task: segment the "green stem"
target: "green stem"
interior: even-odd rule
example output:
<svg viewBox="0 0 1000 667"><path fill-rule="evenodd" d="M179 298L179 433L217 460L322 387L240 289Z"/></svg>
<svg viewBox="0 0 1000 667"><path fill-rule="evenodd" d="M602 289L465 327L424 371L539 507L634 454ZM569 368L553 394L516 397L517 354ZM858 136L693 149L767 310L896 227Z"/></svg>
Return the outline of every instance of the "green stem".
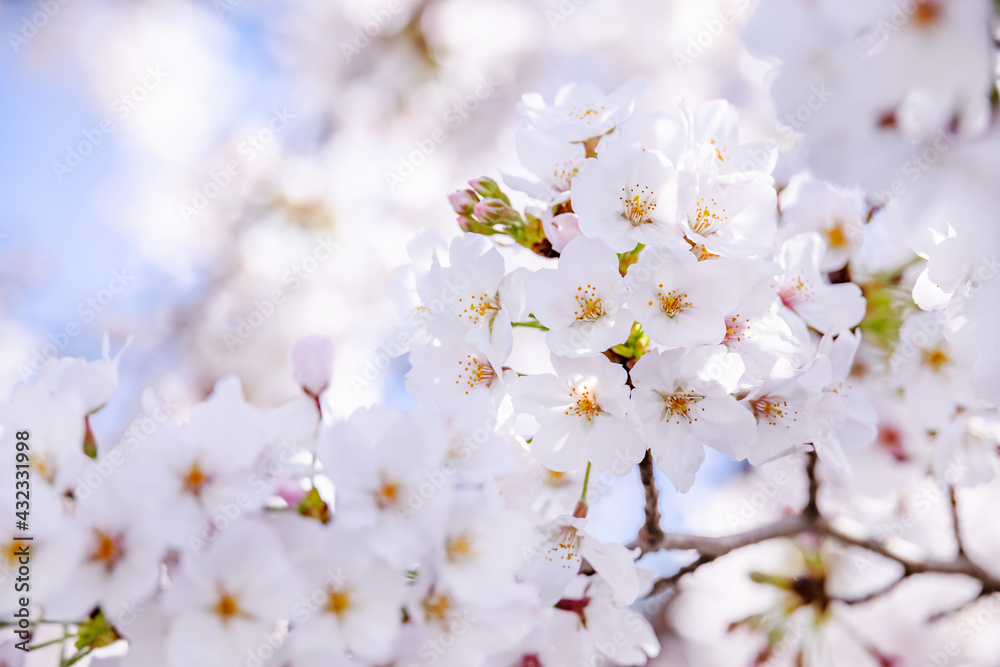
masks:
<svg viewBox="0 0 1000 667"><path fill-rule="evenodd" d="M77 636L77 634L69 634L62 637L38 644L29 646L29 650L35 650L59 643L66 641L66 640Z"/></svg>
<svg viewBox="0 0 1000 667"><path fill-rule="evenodd" d="M89 655L92 649L90 647L86 647L68 659L62 667L69 667L88 655Z"/></svg>
<svg viewBox="0 0 1000 667"><path fill-rule="evenodd" d="M584 503L586 502L586 498L589 481L589 477L591 469L591 462L588 461L583 487L581 495L580 501Z"/></svg>
<svg viewBox="0 0 1000 667"><path fill-rule="evenodd" d="M518 322L512 322L511 324L516 327L519 326L524 327L535 328L544 331L549 331L549 328L543 325L535 319L534 321Z"/></svg>

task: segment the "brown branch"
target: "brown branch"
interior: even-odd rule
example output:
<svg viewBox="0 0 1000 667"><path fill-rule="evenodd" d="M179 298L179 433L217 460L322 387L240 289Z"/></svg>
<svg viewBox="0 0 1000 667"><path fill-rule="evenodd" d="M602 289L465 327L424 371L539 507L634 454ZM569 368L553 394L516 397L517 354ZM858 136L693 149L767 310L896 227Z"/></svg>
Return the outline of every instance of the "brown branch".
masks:
<svg viewBox="0 0 1000 667"><path fill-rule="evenodd" d="M653 463L649 450L640 464L642 481L646 492L645 523L634 546L639 546L643 554L658 550L696 551L699 557L670 576L656 580L650 595L655 595L676 586L683 577L701 567L737 549L774 539L789 538L805 534L812 534L834 540L844 545L857 547L897 562L903 567L903 575L883 588L857 598L838 600L847 604L861 604L889 593L910 576L926 573L960 575L979 581L982 587L977 596L963 607L983 597L1000 592L1000 579L982 568L967 557L962 539L955 490L951 487L950 500L954 530L959 552L953 560L916 560L896 552L877 539L852 535L835 526L821 515L817 501L819 485L816 473L817 457L814 449L807 454L806 474L808 481L808 499L801 512L744 532L725 536L711 537L663 532L659 524L660 517L657 505L657 494L653 478Z"/></svg>
<svg viewBox="0 0 1000 667"><path fill-rule="evenodd" d="M933 573L967 576L982 583L983 587L980 597L1000 591L1000 579L986 571L971 561L963 553L951 561L931 560L915 560L895 552L874 539L857 537L835 527L822 517L811 521L804 513L776 521L748 531L727 536L713 537L665 533L662 539L645 550L694 550L700 554L699 560L705 559L709 562L740 548L774 539L794 537L803 534L813 534L833 539L843 544L858 547L892 560L903 566L903 576L897 581L881 590L854 600L843 600L850 604L866 602L890 591L903 579L916 574ZM674 585L686 574L697 568L687 567L671 576L657 581L654 590L659 591Z"/></svg>
<svg viewBox="0 0 1000 667"><path fill-rule="evenodd" d="M955 487L949 485L949 496L953 529L957 547L958 555L965 556L965 550L963 540L961 534L958 506Z"/></svg>
<svg viewBox="0 0 1000 667"><path fill-rule="evenodd" d="M665 532L658 542L650 544L643 552L662 550L693 550L703 555L718 558L740 548L778 538L791 537L809 531L811 524L803 515L795 515L744 532L718 537L709 537Z"/></svg>
<svg viewBox="0 0 1000 667"><path fill-rule="evenodd" d="M664 534L660 525L661 517L658 507L658 493L655 483L654 464L651 451L647 449L645 456L639 464L640 474L645 493L645 521L639 533L639 546L655 544L661 541Z"/></svg>
<svg viewBox="0 0 1000 667"><path fill-rule="evenodd" d="M817 520L820 516L817 500L818 494L818 480L816 474L817 454L814 448L813 450L808 452L806 470L808 482L808 500L803 512L804 516L811 521Z"/></svg>
<svg viewBox="0 0 1000 667"><path fill-rule="evenodd" d="M837 598L837 600L846 604L852 605L865 603L889 593L893 590L900 584L907 579L909 575L905 573L884 587L855 598Z"/></svg>
<svg viewBox="0 0 1000 667"><path fill-rule="evenodd" d="M702 566L715 560L715 556L700 555L696 560L680 568L677 572L670 576L656 581L647 597L653 597L674 586L678 583L680 579L696 570Z"/></svg>

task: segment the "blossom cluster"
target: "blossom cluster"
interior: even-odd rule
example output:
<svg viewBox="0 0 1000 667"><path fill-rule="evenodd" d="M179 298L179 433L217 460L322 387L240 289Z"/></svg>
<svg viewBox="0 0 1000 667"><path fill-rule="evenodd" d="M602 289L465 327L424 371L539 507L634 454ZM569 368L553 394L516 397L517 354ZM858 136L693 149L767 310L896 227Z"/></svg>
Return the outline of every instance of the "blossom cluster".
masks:
<svg viewBox="0 0 1000 667"><path fill-rule="evenodd" d="M0 410L0 451L14 451L19 432L31 433L31 639L37 644L49 624L75 626L76 661L125 640L129 652L97 664L152 667L217 666L421 665L510 667L643 664L661 652L652 624L636 603L653 592L658 578L637 547L597 538L587 515L597 502L591 480L623 478L647 460L681 493L692 490L710 448L735 461L763 467L809 453L847 516L860 511L859 495L884 498L907 481L934 479L953 488L985 484L994 477L1000 434L995 251L999 243L985 213L997 195L987 186L996 130L966 126L955 105L972 97L973 82L928 80L920 95L885 84L872 130L901 156L945 132L950 161L921 171L933 198L883 185L887 172L842 161L873 153L832 144L847 113L824 110L802 134L821 157L808 168L791 168L772 141L743 142L736 107L721 99L662 113L639 108L648 81L637 77L608 94L591 84L567 84L552 100L525 94L515 148L528 176L477 179L449 198L463 233L446 244L426 235L411 243L412 264L397 271L389 291L405 315L411 367L404 384L417 405L407 412L380 404L334 420L328 406L332 349L324 338L303 338L290 354L301 397L266 411L247 402L238 378L225 376L183 422L165 413L151 392L142 398L149 417L115 443L98 442L90 424L118 387L118 358L52 360ZM907 29L935 30L976 50L963 31L980 14L919 1ZM803 25L838 25L844 29L787 46L818 51L857 47L858 27L875 16L812 17L800 10ZM0 615L10 620L21 605L11 583L17 572L18 529L0 526ZM910 44L901 37L888 46L870 43L847 78ZM778 95L813 84L812 72L783 71ZM0 463L3 488L14 488L16 471L11 458ZM829 605L828 593L798 588L798 600ZM790 51L779 55L798 63L821 62ZM15 514L14 497L4 496L8 518ZM807 559L811 577L826 567Z"/></svg>

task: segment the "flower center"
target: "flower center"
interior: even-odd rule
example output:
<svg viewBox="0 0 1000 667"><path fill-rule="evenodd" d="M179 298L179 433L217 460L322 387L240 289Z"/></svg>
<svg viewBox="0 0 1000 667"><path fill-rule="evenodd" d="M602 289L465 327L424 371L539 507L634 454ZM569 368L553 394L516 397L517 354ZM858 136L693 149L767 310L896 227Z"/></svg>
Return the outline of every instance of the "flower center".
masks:
<svg viewBox="0 0 1000 667"><path fill-rule="evenodd" d="M448 539L446 545L446 549L448 560L452 562L456 562L465 559L469 559L475 556L476 554L472 538L466 533L462 533Z"/></svg>
<svg viewBox="0 0 1000 667"><path fill-rule="evenodd" d="M186 492L196 496L200 495L205 485L212 479L202 470L197 462L192 464L187 474L183 479L183 487Z"/></svg>
<svg viewBox="0 0 1000 667"><path fill-rule="evenodd" d="M548 486L556 488L560 488L566 486L570 483L570 479L565 472L554 471L546 468L543 472L543 482Z"/></svg>
<svg viewBox="0 0 1000 667"><path fill-rule="evenodd" d="M380 509L385 509L397 505L401 498L401 484L394 480L389 479L383 476L376 494L376 503Z"/></svg>
<svg viewBox="0 0 1000 667"><path fill-rule="evenodd" d="M589 422L595 417L602 412L592 391L585 385L581 388L573 388L570 395L571 399L574 403L565 412L566 415L574 414L578 417L584 417Z"/></svg>
<svg viewBox="0 0 1000 667"><path fill-rule="evenodd" d="M568 568L572 567L572 561L577 557L579 552L581 539L576 528L570 525L565 525L561 529L553 544L549 549L546 558L549 562L561 562L563 568Z"/></svg>
<svg viewBox="0 0 1000 667"><path fill-rule="evenodd" d="M56 475L56 467L53 458L50 454L42 452L33 452L30 458L30 465L34 470L44 481L50 485L54 483Z"/></svg>
<svg viewBox="0 0 1000 667"><path fill-rule="evenodd" d="M572 180L578 175L579 169L578 163L573 161L567 161L565 162L556 164L553 172L554 182L558 185L560 190L564 191L570 188Z"/></svg>
<svg viewBox="0 0 1000 667"><path fill-rule="evenodd" d="M785 283L779 291L779 296L783 304L787 307L794 308L796 304L807 302L812 300L814 291L810 282L804 276L804 272L800 271L798 275Z"/></svg>
<svg viewBox="0 0 1000 667"><path fill-rule="evenodd" d="M93 550L90 556L90 561L103 564L106 571L110 573L123 558L125 554L123 546L122 534L112 534L99 530L94 530L94 536L95 540Z"/></svg>
<svg viewBox="0 0 1000 667"><path fill-rule="evenodd" d="M703 236L709 235L716 231L717 227L728 220L728 216L725 213L725 209L721 209L721 213L716 213L713 209L717 208L717 202L713 199L709 199L706 203L706 199L703 197L697 201L696 206L695 217L691 225L692 231Z"/></svg>
<svg viewBox="0 0 1000 667"><path fill-rule="evenodd" d="M677 290L671 290L665 294L662 292L663 284L659 284L660 291L656 292L661 311L668 317L673 318L687 308L691 307L693 303L685 300L689 295L686 293L681 293ZM647 305L654 306L654 300L650 300Z"/></svg>
<svg viewBox="0 0 1000 667"><path fill-rule="evenodd" d="M595 118L599 116L601 111L605 109L604 104L596 107L592 104L588 104L583 106L573 106L568 112L569 116L585 122L589 125Z"/></svg>
<svg viewBox="0 0 1000 667"><path fill-rule="evenodd" d="M327 603L325 608L328 613L341 617L351 608L351 601L349 593L345 590L338 588L334 588L327 591Z"/></svg>
<svg viewBox="0 0 1000 667"><path fill-rule="evenodd" d="M710 139L710 145L714 148L716 155L717 159L721 162L725 162L728 157L727 152L727 147L718 145L715 139Z"/></svg>
<svg viewBox="0 0 1000 667"><path fill-rule="evenodd" d="M577 306L574 311L574 315L577 321L588 321L592 322L597 320L606 314L601 299L597 294L596 288L589 284L585 286L578 286L576 296Z"/></svg>
<svg viewBox="0 0 1000 667"><path fill-rule="evenodd" d="M684 391L678 389L671 393L661 393L660 395L664 403L664 410L663 419L667 421L673 421L677 424L680 424L682 419L691 424L699 419L691 414L697 403L706 397L690 390ZM697 408L703 412L705 408Z"/></svg>
<svg viewBox="0 0 1000 667"><path fill-rule="evenodd" d="M456 384L460 385L465 384L468 388L464 391L467 395L480 384L484 384L488 387L496 377L496 373L490 362L483 362L469 353L466 359L459 361L460 370Z"/></svg>
<svg viewBox="0 0 1000 667"><path fill-rule="evenodd" d="M878 431L877 441L880 446L887 450L894 459L899 462L906 462L909 458L903 445L903 436L899 429L889 425L879 424Z"/></svg>
<svg viewBox="0 0 1000 667"><path fill-rule="evenodd" d="M228 593L223 592L220 596L214 611L224 623L228 623L229 620L241 613L236 597Z"/></svg>
<svg viewBox="0 0 1000 667"><path fill-rule="evenodd" d="M627 186L622 188L622 194L620 198L624 207L621 215L634 226L649 222L649 217L656 208L656 196L654 191L647 187L637 184L634 188Z"/></svg>
<svg viewBox="0 0 1000 667"><path fill-rule="evenodd" d="M447 620L448 615L451 608L451 601L447 595L431 593L422 602L426 620L434 620L443 623Z"/></svg>
<svg viewBox="0 0 1000 667"><path fill-rule="evenodd" d="M824 234L826 238L828 245L833 248L840 249L847 247L849 243L848 235L845 231L843 222L838 219L834 219L830 225L824 229Z"/></svg>
<svg viewBox="0 0 1000 667"><path fill-rule="evenodd" d="M469 302L464 311L459 311L458 316L463 320L467 319L473 323L478 323L484 319L492 320L499 308L497 296L490 297L486 294L476 296L470 296ZM463 298L459 298L460 303L464 302Z"/></svg>
<svg viewBox="0 0 1000 667"><path fill-rule="evenodd" d="M22 545L21 545L16 542L10 542L3 550L4 559L8 566L12 566L18 564L18 559L21 554Z"/></svg>
<svg viewBox="0 0 1000 667"><path fill-rule="evenodd" d="M919 0L913 14L913 19L918 26L926 28L931 26L937 22L940 18L942 13L942 9L939 3L933 0Z"/></svg>
<svg viewBox="0 0 1000 667"><path fill-rule="evenodd" d="M752 406L755 417L759 421L763 420L773 426L778 425L779 421L786 420L791 417L793 422L798 420L793 415L797 415L797 411L789 411L787 408L787 402L780 399L764 396L752 402ZM791 427L786 424L786 429Z"/></svg>
<svg viewBox="0 0 1000 667"><path fill-rule="evenodd" d="M934 349L924 350L922 355L924 364L931 368L935 372L941 372L950 362L948 355L940 348L932 348Z"/></svg>
<svg viewBox="0 0 1000 667"><path fill-rule="evenodd" d="M749 325L749 318L740 318L739 313L726 319L726 334L723 343L730 344L742 341L743 336L746 335Z"/></svg>

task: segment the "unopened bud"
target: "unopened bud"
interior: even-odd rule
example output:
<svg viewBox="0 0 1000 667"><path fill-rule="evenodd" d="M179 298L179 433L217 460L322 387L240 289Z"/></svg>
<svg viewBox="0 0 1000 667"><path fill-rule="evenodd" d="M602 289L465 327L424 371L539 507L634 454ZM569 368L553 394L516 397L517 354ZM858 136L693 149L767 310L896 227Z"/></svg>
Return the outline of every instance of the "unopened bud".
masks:
<svg viewBox="0 0 1000 667"><path fill-rule="evenodd" d="M509 206L510 200L502 191L497 183L492 179L485 177L469 181L469 184L475 192L484 198L492 198L499 199Z"/></svg>
<svg viewBox="0 0 1000 667"><path fill-rule="evenodd" d="M291 358L294 375L296 379L305 392L311 396L316 397L324 391L328 385L331 377L332 351L331 341L327 338L314 336L307 336L296 342L291 351Z"/></svg>
<svg viewBox="0 0 1000 667"><path fill-rule="evenodd" d="M474 191L466 189L454 192L447 197L454 211L460 216L471 216L475 205L480 199Z"/></svg>
<svg viewBox="0 0 1000 667"><path fill-rule="evenodd" d="M488 225L503 224L507 225L522 222L520 214L506 203L499 199L491 198L481 200L475 204L473 211L474 217L479 220Z"/></svg>

